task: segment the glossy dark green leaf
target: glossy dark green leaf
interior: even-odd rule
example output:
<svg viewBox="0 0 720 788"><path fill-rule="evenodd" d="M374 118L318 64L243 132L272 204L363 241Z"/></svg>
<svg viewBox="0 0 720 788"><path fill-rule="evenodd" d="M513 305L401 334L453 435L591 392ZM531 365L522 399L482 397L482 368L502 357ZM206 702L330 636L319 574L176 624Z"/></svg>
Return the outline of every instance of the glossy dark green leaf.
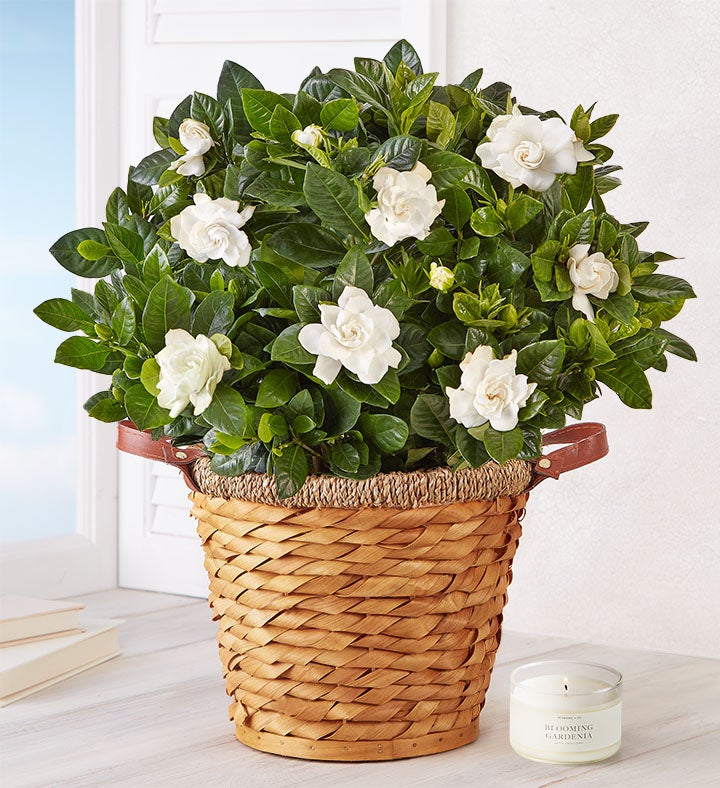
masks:
<svg viewBox="0 0 720 788"><path fill-rule="evenodd" d="M565 354L565 344L560 340L544 340L524 347L518 352L516 368L518 372L526 375L529 380L537 383L542 386L550 385L556 378L561 369Z"/></svg>
<svg viewBox="0 0 720 788"><path fill-rule="evenodd" d="M166 333L171 329L183 329L189 331L190 327L190 319L191 299L188 291L177 283L169 276L165 276L152 288L143 312L142 325L146 342L153 351L158 351L164 347Z"/></svg>
<svg viewBox="0 0 720 788"><path fill-rule="evenodd" d="M72 332L80 330L92 329L94 321L90 315L74 302L61 298L54 298L46 301L36 307L33 311L36 316L49 325L60 330Z"/></svg>
<svg viewBox="0 0 720 788"><path fill-rule="evenodd" d="M164 426L172 421L169 411L159 406L156 398L149 393L142 384L135 384L125 393L124 405L129 417L140 430L148 430Z"/></svg>
<svg viewBox="0 0 720 788"><path fill-rule="evenodd" d="M543 210L543 203L530 197L528 194L520 194L515 197L506 210L506 218L512 230L516 231L520 229L530 222L535 216Z"/></svg>
<svg viewBox="0 0 720 788"><path fill-rule="evenodd" d="M504 224L495 210L490 206L484 206L477 209L470 217L470 225L474 232L483 237L493 237L501 234L504 230Z"/></svg>
<svg viewBox="0 0 720 788"><path fill-rule="evenodd" d="M411 408L410 425L413 431L422 437L426 438L444 446L454 446L454 441L453 435L456 424L449 414L448 400L444 396L429 394L420 394Z"/></svg>
<svg viewBox="0 0 720 788"><path fill-rule="evenodd" d="M325 406L325 416L323 425L329 436L335 436L344 434L353 428L356 424L361 412L361 403L356 399L343 391L333 388L322 392Z"/></svg>
<svg viewBox="0 0 720 788"><path fill-rule="evenodd" d="M257 199L263 202L280 207L295 207L305 203L305 197L301 186L291 181L282 179L269 172L264 172L245 188L243 194ZM293 230L298 229L303 225L293 224Z"/></svg>
<svg viewBox="0 0 720 788"><path fill-rule="evenodd" d="M384 165L400 171L411 170L417 162L422 149L422 141L413 136L405 135L398 135L389 138L380 144L374 152L373 160L381 159Z"/></svg>
<svg viewBox="0 0 720 788"><path fill-rule="evenodd" d="M246 429L249 412L242 396L234 389L228 385L222 383L217 386L210 404L203 412L203 418L209 423L220 431L229 435L243 435Z"/></svg>
<svg viewBox="0 0 720 788"><path fill-rule="evenodd" d="M633 293L636 298L643 301L660 301L669 302L678 299L684 299L696 297L692 287L686 280L677 277L659 274L653 274L635 278L632 288Z"/></svg>
<svg viewBox="0 0 720 788"><path fill-rule="evenodd" d="M142 261L145 257L142 237L129 229L116 225L105 223L104 227L107 240L114 256L125 262L137 263Z"/></svg>
<svg viewBox="0 0 720 788"><path fill-rule="evenodd" d="M361 463L358 451L349 441L344 441L333 445L331 453L331 462L333 466L343 473L355 473L359 468Z"/></svg>
<svg viewBox="0 0 720 788"><path fill-rule="evenodd" d="M413 72L414 74L419 75L423 73L421 61L416 51L407 40L401 39L390 48L383 59L393 75L396 74L401 62L405 63Z"/></svg>
<svg viewBox="0 0 720 788"><path fill-rule="evenodd" d="M442 215L454 228L460 232L468 222L473 212L472 202L466 192L462 188L454 187L444 192L441 196L445 199L445 204L442 210Z"/></svg>
<svg viewBox="0 0 720 788"><path fill-rule="evenodd" d="M331 302L331 295L325 290L318 287L303 285L297 285L293 287L293 305L299 320L304 323L320 322L320 317L319 304L322 302Z"/></svg>
<svg viewBox="0 0 720 788"><path fill-rule="evenodd" d="M302 127L298 119L291 110L279 103L274 109L270 121L270 130L272 138L280 142L287 144L291 142L291 137L294 131L299 131Z"/></svg>
<svg viewBox="0 0 720 788"><path fill-rule="evenodd" d="M162 174L168 169L170 164L178 158L176 153L169 148L153 152L144 158L132 171L131 178L133 182L141 185L150 186L157 184Z"/></svg>
<svg viewBox="0 0 720 788"><path fill-rule="evenodd" d="M318 225L302 223L285 226L271 235L266 241L267 245L281 257L311 268L318 268L337 267L346 255L347 249L337 235Z"/></svg>
<svg viewBox="0 0 720 788"><path fill-rule="evenodd" d="M333 229L343 235L366 236L368 227L358 201L357 187L343 175L311 162L307 167L303 189L308 205L315 214Z"/></svg>
<svg viewBox="0 0 720 788"><path fill-rule="evenodd" d="M423 162L432 173L431 183L440 191L453 187L463 180L473 168L473 162L458 154L448 151L432 151L424 157Z"/></svg>
<svg viewBox="0 0 720 788"><path fill-rule="evenodd" d="M408 425L398 417L386 414L363 414L358 421L358 428L363 434L366 440L375 446L382 452L386 454L391 454L401 451L406 444L409 434Z"/></svg>
<svg viewBox="0 0 720 788"><path fill-rule="evenodd" d="M90 397L84 404L84 408L89 416L103 422L109 423L118 421L126 417L126 411L124 406L118 402L110 391L103 391Z"/></svg>
<svg viewBox="0 0 720 788"><path fill-rule="evenodd" d="M226 335L234 322L234 298L232 294L226 291L217 290L212 292L202 300L194 314L192 322L192 333L196 336L200 334L210 337L217 333Z"/></svg>
<svg viewBox="0 0 720 788"><path fill-rule="evenodd" d="M646 375L638 364L625 360L618 360L606 365L596 368L596 378L616 392L623 403L633 408L647 409L652 407L652 393Z"/></svg>
<svg viewBox="0 0 720 788"><path fill-rule="evenodd" d="M371 296L373 291L373 271L368 258L364 253L362 245L356 245L347 252L337 269L333 282L333 298L337 301L347 286L358 287Z"/></svg>
<svg viewBox="0 0 720 788"><path fill-rule="evenodd" d="M331 69L326 76L334 83L361 102L366 103L382 112L387 114L389 109L387 94L374 81L363 75L346 69Z"/></svg>
<svg viewBox="0 0 720 788"><path fill-rule="evenodd" d="M110 352L108 348L86 337L72 336L61 343L56 350L55 362L61 364L87 370L98 371L102 369Z"/></svg>
<svg viewBox="0 0 720 788"><path fill-rule="evenodd" d="M243 87L241 91L244 113L252 128L268 138L272 138L271 125L271 119L276 106L280 105L290 110L291 106L287 99L280 95L271 91L252 88Z"/></svg>
<svg viewBox="0 0 720 788"><path fill-rule="evenodd" d="M470 467L477 468L487 462L490 458L488 453L482 441L475 438L462 426L457 426L455 436L457 449Z"/></svg>
<svg viewBox="0 0 720 788"><path fill-rule="evenodd" d="M517 456L523 448L524 438L523 432L519 427L506 431L499 431L489 426L483 434L483 442L486 449L491 458L501 464Z"/></svg>
<svg viewBox="0 0 720 788"><path fill-rule="evenodd" d="M99 278L107 275L122 264L119 260L112 256L104 257L94 261L88 260L78 252L78 245L86 240L91 240L100 245L107 245L107 240L104 232L96 228L83 228L66 234L56 241L50 249L50 252L60 265L75 275L90 278Z"/></svg>
<svg viewBox="0 0 720 788"><path fill-rule="evenodd" d="M296 444L291 444L282 448L282 453L274 458L274 473L276 482L278 497L282 499L290 497L298 492L307 478L309 468L307 456L302 447Z"/></svg>
<svg viewBox="0 0 720 788"><path fill-rule="evenodd" d="M297 391L297 382L296 373L291 370L285 369L276 369L269 372L263 379L259 387L255 403L257 407L268 408L273 408L281 406L287 403Z"/></svg>
<svg viewBox="0 0 720 788"><path fill-rule="evenodd" d="M135 336L136 326L136 319L135 312L131 298L126 296L116 307L113 312L111 324L117 343L122 346L128 345Z"/></svg>
<svg viewBox="0 0 720 788"><path fill-rule="evenodd" d="M657 334L667 341L666 351L686 360L697 361L697 356L695 351L688 342L676 335L664 329L657 329Z"/></svg>
<svg viewBox="0 0 720 788"><path fill-rule="evenodd" d="M322 125L326 128L341 131L351 131L357 126L359 118L358 110L355 102L351 99L335 99L323 105L321 110L320 117Z"/></svg>

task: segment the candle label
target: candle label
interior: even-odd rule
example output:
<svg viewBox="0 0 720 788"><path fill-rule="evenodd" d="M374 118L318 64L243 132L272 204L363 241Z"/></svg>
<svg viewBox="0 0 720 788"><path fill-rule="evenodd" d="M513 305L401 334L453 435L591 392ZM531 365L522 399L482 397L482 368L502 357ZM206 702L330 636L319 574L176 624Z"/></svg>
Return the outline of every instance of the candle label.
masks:
<svg viewBox="0 0 720 788"><path fill-rule="evenodd" d="M529 748L548 751L580 752L597 750L617 744L621 737L621 701L607 708L585 712L555 712L525 705L513 700L511 704L510 719L510 737L512 741Z"/></svg>

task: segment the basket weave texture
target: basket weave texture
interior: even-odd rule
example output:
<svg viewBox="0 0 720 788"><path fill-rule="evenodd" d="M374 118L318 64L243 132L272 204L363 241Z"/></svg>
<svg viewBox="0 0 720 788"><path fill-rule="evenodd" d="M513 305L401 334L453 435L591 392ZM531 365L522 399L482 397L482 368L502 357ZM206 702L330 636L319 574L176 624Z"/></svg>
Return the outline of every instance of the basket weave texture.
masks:
<svg viewBox="0 0 720 788"><path fill-rule="evenodd" d="M339 505L337 479L317 477L303 493L308 500L277 503L267 478L245 480L245 499L200 493L191 494L210 581L210 604L219 623L219 649L238 739L257 749L299 757L326 760L384 760L450 750L474 740L499 641L502 615L526 500L529 471L522 462L504 483L513 490L490 500L449 500L446 473L404 474L405 485L395 485L406 505L381 505L376 502L384 481L375 477L371 496L358 483L343 490L345 505ZM201 489L206 490L212 479L200 460L194 474ZM248 500L248 488L255 484L255 500ZM488 475L487 467L469 474ZM469 481L459 484L467 494Z"/></svg>

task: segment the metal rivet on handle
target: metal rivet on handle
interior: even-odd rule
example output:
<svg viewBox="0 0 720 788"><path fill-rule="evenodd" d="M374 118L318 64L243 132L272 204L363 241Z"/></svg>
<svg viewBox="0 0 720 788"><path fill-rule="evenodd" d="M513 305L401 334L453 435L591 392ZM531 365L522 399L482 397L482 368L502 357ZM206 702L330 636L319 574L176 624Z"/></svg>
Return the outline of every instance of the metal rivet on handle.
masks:
<svg viewBox="0 0 720 788"><path fill-rule="evenodd" d="M543 458L538 461L538 466L545 469L549 468L551 466L551 462L548 458Z"/></svg>
<svg viewBox="0 0 720 788"><path fill-rule="evenodd" d="M175 457L178 459L183 460L187 459L187 455L185 452L179 451L175 453Z"/></svg>

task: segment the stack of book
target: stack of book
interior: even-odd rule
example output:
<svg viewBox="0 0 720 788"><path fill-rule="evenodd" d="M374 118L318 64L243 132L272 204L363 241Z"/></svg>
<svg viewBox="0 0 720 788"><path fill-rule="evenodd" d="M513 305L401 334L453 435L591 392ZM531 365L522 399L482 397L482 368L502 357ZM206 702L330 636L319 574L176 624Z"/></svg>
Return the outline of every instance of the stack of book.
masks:
<svg viewBox="0 0 720 788"><path fill-rule="evenodd" d="M70 602L50 601L15 595L0 596L0 706L3 706L103 662L119 654L118 620L82 620L80 614L85 606Z"/></svg>

